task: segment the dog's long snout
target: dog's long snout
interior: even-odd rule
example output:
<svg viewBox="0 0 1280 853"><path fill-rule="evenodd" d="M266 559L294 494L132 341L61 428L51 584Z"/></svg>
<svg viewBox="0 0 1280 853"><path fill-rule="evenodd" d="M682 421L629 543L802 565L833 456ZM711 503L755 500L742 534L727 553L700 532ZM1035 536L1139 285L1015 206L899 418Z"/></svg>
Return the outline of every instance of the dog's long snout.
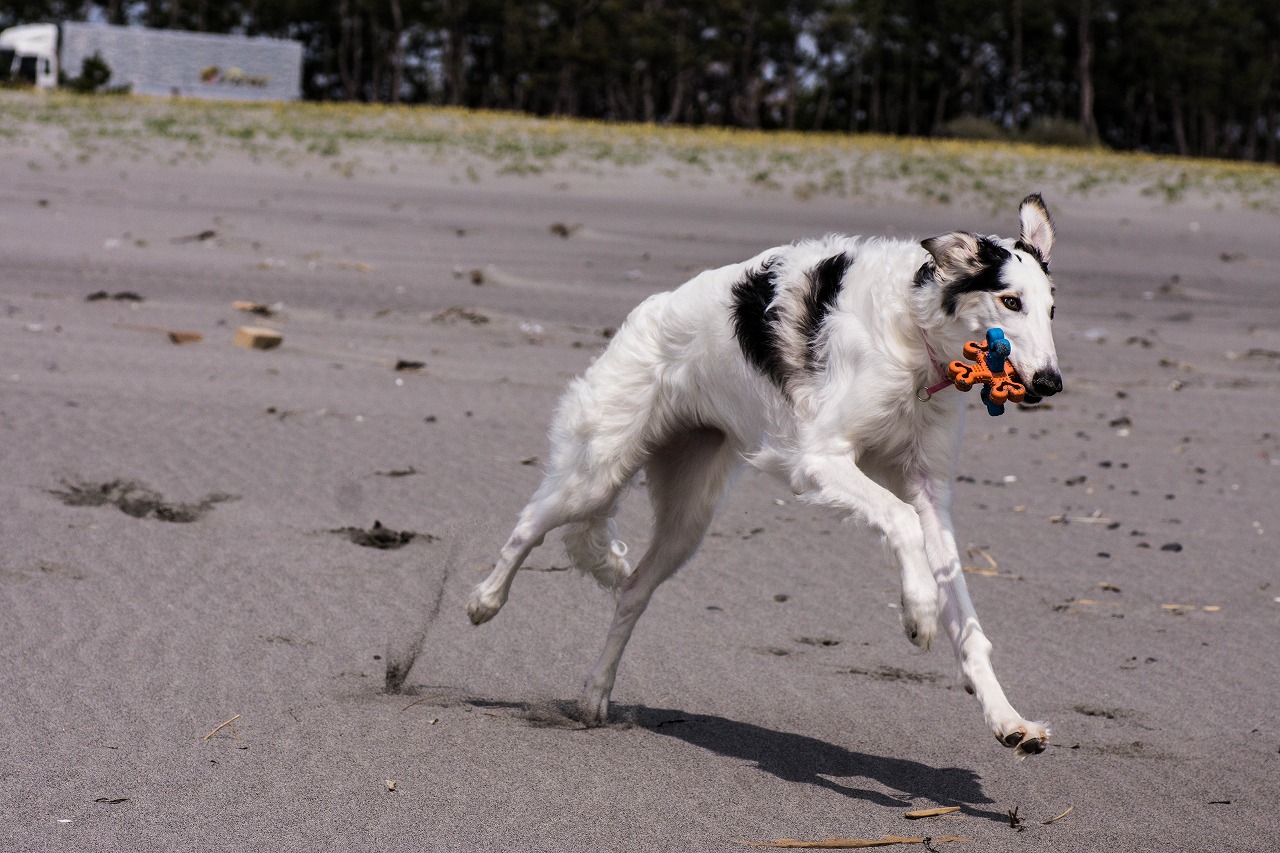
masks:
<svg viewBox="0 0 1280 853"><path fill-rule="evenodd" d="M1062 377L1056 369L1043 369L1037 371L1032 378L1030 390L1039 397L1047 397L1063 391Z"/></svg>

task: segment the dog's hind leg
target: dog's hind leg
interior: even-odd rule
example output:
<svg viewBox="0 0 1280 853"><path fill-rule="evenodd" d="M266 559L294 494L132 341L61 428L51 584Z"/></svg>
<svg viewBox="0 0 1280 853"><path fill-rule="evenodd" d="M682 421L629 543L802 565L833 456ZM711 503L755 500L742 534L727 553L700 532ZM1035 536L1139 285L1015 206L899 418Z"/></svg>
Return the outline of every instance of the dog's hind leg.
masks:
<svg viewBox="0 0 1280 853"><path fill-rule="evenodd" d="M531 550L541 544L547 532L563 525L574 524L566 543L577 566L594 574L603 585L611 585L630 571L620 552L626 549L613 539L615 529L611 521L619 495L643 461L646 447L644 409L641 405L636 416L607 421L600 412L632 414L628 407L617 399L603 398L599 389L580 379L573 383L565 395L551 429L552 457L548 472L529 504L524 508L490 575L473 589L468 604L469 618L477 625L492 619L506 602L514 577Z"/></svg>
<svg viewBox="0 0 1280 853"><path fill-rule="evenodd" d="M515 575L530 552L542 543L548 532L562 525L575 523L577 554L572 546L569 552L579 566L593 572L602 585L606 584L606 573L612 571L624 577L630 569L617 551L626 549L611 538L615 530L611 517L617 506L619 492L631 478L631 473L614 466L585 465L563 474L549 473L532 500L522 511L518 522L502 549L492 572L473 589L468 604L468 614L473 623L479 625L494 617L506 601ZM596 555L597 550L605 550L605 555Z"/></svg>
<svg viewBox="0 0 1280 853"><path fill-rule="evenodd" d="M656 588L691 558L701 542L719 503L742 459L737 447L718 429L698 428L677 435L652 454L646 469L654 516L653 540L632 574L622 583L605 646L585 682L579 706L587 722L603 722L607 717L609 699L622 655L636 623L646 609Z"/></svg>
<svg viewBox="0 0 1280 853"><path fill-rule="evenodd" d="M542 543L547 533L564 522L563 509L553 495L543 498L536 498L523 509L517 524L499 553L499 558L490 574L472 590L467 606L468 616L473 624L479 625L492 619L506 602L514 576L530 552Z"/></svg>

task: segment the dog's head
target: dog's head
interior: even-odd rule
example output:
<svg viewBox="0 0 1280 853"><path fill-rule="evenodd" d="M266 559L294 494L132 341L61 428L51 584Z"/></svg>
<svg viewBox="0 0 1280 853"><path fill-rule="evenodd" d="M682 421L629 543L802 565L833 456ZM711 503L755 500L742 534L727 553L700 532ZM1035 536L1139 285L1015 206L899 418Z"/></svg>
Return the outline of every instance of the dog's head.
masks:
<svg viewBox="0 0 1280 853"><path fill-rule="evenodd" d="M937 329L931 331L950 351L967 339L980 340L988 328L1000 327L1012 344L1011 362L1028 392L1028 401L1034 402L1063 390L1051 327L1054 311L1054 289L1049 274L1049 261L1055 233L1049 213L1039 194L1031 194L1019 205L1021 232L1016 240L979 236L966 232L952 232L922 241L931 258L917 279L918 286L929 288Z"/></svg>

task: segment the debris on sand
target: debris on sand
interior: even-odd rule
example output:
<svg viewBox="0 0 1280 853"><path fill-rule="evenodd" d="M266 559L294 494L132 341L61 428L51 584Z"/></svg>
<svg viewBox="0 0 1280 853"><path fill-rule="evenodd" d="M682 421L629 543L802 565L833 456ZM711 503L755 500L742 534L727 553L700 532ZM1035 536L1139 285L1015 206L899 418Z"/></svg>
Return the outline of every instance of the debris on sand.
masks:
<svg viewBox="0 0 1280 853"><path fill-rule="evenodd" d="M580 223L574 223L554 222L549 228L549 232L553 235L566 239L570 237L584 226Z"/></svg>
<svg viewBox="0 0 1280 853"><path fill-rule="evenodd" d="M453 306L435 313L431 318L432 322L450 324L460 321L465 321L474 326L479 326L488 324L492 318L480 309L472 307Z"/></svg>
<svg viewBox="0 0 1280 853"><path fill-rule="evenodd" d="M737 842L746 846L766 848L821 849L862 849L884 847L895 845L916 845L959 842L964 843L972 843L974 839L951 836L937 836L929 838L918 837L914 838L887 835L880 839L830 838L820 841L804 841L793 839L780 839L769 842Z"/></svg>
<svg viewBox="0 0 1280 853"><path fill-rule="evenodd" d="M213 729L201 738L203 741L207 741L211 738L219 731L225 727L229 729L234 737L238 740L239 736L238 732L234 729L233 723L241 718L241 714L236 714Z"/></svg>
<svg viewBox="0 0 1280 853"><path fill-rule="evenodd" d="M118 323L114 327L128 330L162 334L169 338L172 343L181 344L198 342L203 340L203 335L199 332L184 330L178 330L162 327L138 324Z"/></svg>
<svg viewBox="0 0 1280 853"><path fill-rule="evenodd" d="M273 305L245 300L236 300L232 302L232 309L265 317L272 317L279 311L282 306L280 302Z"/></svg>
<svg viewBox="0 0 1280 853"><path fill-rule="evenodd" d="M1178 616L1186 615L1197 610L1201 610L1205 612L1215 613L1221 611L1221 606L1217 605L1210 605L1200 606L1192 604L1167 603L1161 605L1162 610Z"/></svg>
<svg viewBox="0 0 1280 853"><path fill-rule="evenodd" d="M421 361L400 359L395 362L394 371L417 371L426 368L426 363Z"/></svg>
<svg viewBox="0 0 1280 853"><path fill-rule="evenodd" d="M904 814L904 818L910 820L915 820L939 816L953 813L960 810L961 806L948 806L946 807L930 808L911 811Z"/></svg>
<svg viewBox="0 0 1280 853"><path fill-rule="evenodd" d="M1042 822L1042 825L1050 825L1064 818L1073 812L1075 806L1069 806L1065 811L1054 817Z"/></svg>
<svg viewBox="0 0 1280 853"><path fill-rule="evenodd" d="M282 334L276 330L263 327L242 326L237 328L233 340L235 346L251 349L266 350L274 348L280 345L283 339Z"/></svg>
<svg viewBox="0 0 1280 853"><path fill-rule="evenodd" d="M970 545L967 549L967 555L971 561L976 557L980 557L986 564L985 566L971 565L962 566L962 570L966 573L989 577L995 577L1018 581L1023 580L1022 576L1015 573L999 570L995 558L987 551L979 547Z"/></svg>
<svg viewBox="0 0 1280 853"><path fill-rule="evenodd" d="M218 236L217 230L207 229L197 233L171 238L170 242L174 244L180 244L192 242L204 242L212 239Z"/></svg>
<svg viewBox="0 0 1280 853"><path fill-rule="evenodd" d="M113 505L129 516L141 519L149 518L172 523L191 523L197 521L218 503L234 500L239 496L220 493L213 493L194 503L168 503L161 494L147 487L132 481L115 480L103 483L73 483L63 480L63 490L55 489L49 491L68 506L89 507Z"/></svg>
<svg viewBox="0 0 1280 853"><path fill-rule="evenodd" d="M120 291L112 295L103 289L89 294L85 297L85 301L93 302L97 301L110 300L126 302L140 302L145 301L143 297L135 292L129 291Z"/></svg>
<svg viewBox="0 0 1280 853"><path fill-rule="evenodd" d="M421 534L411 531L397 531L383 526L380 521L376 520L368 530L354 527L337 528L330 532L345 536L357 545L384 550L391 550L400 548L417 538L421 537L430 543L438 538L430 534Z"/></svg>
<svg viewBox="0 0 1280 853"><path fill-rule="evenodd" d="M381 476L395 478L410 476L420 473L413 465L403 469L394 469L383 471L374 471L375 476Z"/></svg>

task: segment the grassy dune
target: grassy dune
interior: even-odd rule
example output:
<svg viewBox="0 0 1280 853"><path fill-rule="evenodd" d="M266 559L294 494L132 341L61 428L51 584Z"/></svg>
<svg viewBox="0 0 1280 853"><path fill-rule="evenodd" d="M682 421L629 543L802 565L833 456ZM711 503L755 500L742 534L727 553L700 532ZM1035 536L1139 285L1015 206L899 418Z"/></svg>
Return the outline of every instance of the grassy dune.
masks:
<svg viewBox="0 0 1280 853"><path fill-rule="evenodd" d="M154 157L176 164L205 162L228 150L311 170L318 164L348 176L397 170L396 161L418 156L457 167L459 179L478 181L502 175L595 174L647 168L673 180L721 178L766 191L789 192L798 197L905 197L945 204L980 204L1003 208L1032 186L1061 194L1104 196L1116 192L1136 193L1172 203L1200 198L1222 205L1236 204L1280 214L1280 168L1254 164L1000 143L912 139L880 136L773 132L620 124L451 109L350 104L266 104L0 91L0 147L30 147L29 169L61 168L101 159L112 162Z"/></svg>

